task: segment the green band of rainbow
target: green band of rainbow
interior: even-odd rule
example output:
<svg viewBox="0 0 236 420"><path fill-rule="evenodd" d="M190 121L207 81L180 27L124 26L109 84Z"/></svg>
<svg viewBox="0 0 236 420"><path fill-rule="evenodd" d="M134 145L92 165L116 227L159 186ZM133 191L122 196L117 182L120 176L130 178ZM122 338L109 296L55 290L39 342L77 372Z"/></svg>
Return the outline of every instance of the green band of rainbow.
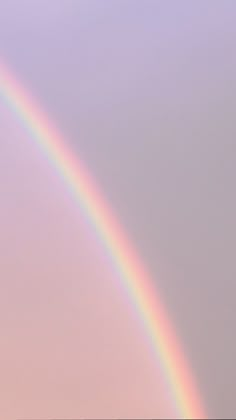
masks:
<svg viewBox="0 0 236 420"><path fill-rule="evenodd" d="M167 381L171 396L176 406L176 417L189 419L196 418L207 418L204 410L186 360L177 339L171 327L165 310L149 276L137 257L117 221L85 167L72 153L67 147L59 133L50 124L31 98L14 78L8 69L0 64L0 96L30 132L33 139L64 181L66 185L72 192L75 199L84 211L91 224L96 231L98 237L108 252L130 299L136 308L151 342L162 369L164 377Z"/></svg>

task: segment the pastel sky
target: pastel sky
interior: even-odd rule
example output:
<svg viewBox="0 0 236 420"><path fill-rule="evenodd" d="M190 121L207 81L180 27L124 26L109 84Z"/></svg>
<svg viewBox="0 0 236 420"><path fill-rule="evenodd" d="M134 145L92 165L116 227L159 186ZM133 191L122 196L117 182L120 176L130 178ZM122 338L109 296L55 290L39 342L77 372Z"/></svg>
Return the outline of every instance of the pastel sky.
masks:
<svg viewBox="0 0 236 420"><path fill-rule="evenodd" d="M130 306L128 297L123 295L119 279L104 252L95 241L96 236L90 231L72 198L54 172L42 158L19 124L1 106L1 151L0 155L1 179L1 275L1 376L0 383L1 399L0 410L5 419L20 418L109 418L168 416L174 413L168 400L158 364Z"/></svg>
<svg viewBox="0 0 236 420"><path fill-rule="evenodd" d="M35 97L66 138L72 150L84 160L96 178L153 275L157 288L163 293L172 320L188 354L202 394L213 417L235 417L236 368L234 361L236 349L235 327L235 248L236 242L235 215L235 174L236 36L236 7L234 1L189 1L81 0L49 1L11 0L0 5L0 54ZM33 147L29 138L2 102L0 108L0 231L1 264L0 269L1 352L0 407L6 418L63 416L71 417L156 417L170 415L170 405L166 398L159 370L153 359L141 328L118 284L115 273L106 263L106 257L82 217L80 212L54 172Z"/></svg>

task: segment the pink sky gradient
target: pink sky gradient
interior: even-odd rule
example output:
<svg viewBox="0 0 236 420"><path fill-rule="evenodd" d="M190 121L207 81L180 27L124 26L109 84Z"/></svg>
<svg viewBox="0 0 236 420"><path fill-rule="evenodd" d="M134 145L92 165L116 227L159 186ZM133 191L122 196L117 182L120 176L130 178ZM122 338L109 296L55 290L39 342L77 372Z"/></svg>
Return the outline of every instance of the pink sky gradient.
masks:
<svg viewBox="0 0 236 420"><path fill-rule="evenodd" d="M57 176L42 157L33 143L12 115L0 106L0 137L5 140L0 142L0 179L1 211L0 224L1 238L0 242L1 254L0 276L1 280L0 307L1 336L0 341L1 352L0 367L0 414L5 420L17 418L48 418L52 417L69 418L168 417L172 412L166 398L159 370L146 338L120 285L116 274L107 263L106 256L82 217L79 209Z"/></svg>

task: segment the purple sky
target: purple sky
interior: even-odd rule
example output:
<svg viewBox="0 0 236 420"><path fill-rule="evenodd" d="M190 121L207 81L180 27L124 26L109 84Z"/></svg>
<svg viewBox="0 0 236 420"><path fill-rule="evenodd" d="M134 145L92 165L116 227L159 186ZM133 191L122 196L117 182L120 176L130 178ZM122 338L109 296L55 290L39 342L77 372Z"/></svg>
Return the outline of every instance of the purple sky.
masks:
<svg viewBox="0 0 236 420"><path fill-rule="evenodd" d="M236 341L234 332L235 316L235 245L236 240L235 217L235 156L236 54L236 7L234 1L85 1L48 1L14 0L0 5L0 53L33 93L44 109L65 135L74 151L84 159L102 187L151 271L158 287L164 295L173 320L189 355L203 394L213 417L235 417L236 409L235 395L236 371L234 360ZM0 131L1 163L0 172L1 195L7 198L1 212L1 223L7 237L12 238L7 247L5 238L0 245L5 249L6 267L1 268L14 291L16 270L7 266L17 267L21 246L19 241L24 235L24 229L29 229L28 250L37 242L37 252L32 252L32 269L39 265L42 269L48 253L48 271L55 256L46 252L43 225L53 230L52 239L58 246L61 257L71 269L77 261L78 237L73 233L76 224L89 248L79 257L86 270L91 269L84 261L89 258L92 241L75 208L56 178L40 157L32 157L25 139L25 151L17 146L19 127L1 106L2 112ZM150 366L147 382L154 395L143 402L142 410L155 409L155 395L156 377ZM104 279L104 289L101 294L109 307L115 298L114 289L107 291L111 274L96 270ZM32 274L28 266L26 275L22 266L22 276L28 288ZM134 338L141 347L142 337L138 331ZM91 280L89 297L96 295ZM23 308L19 306L19 316L26 317ZM122 341L130 339L126 330ZM37 304L38 292L31 290L34 295ZM93 279L94 275L86 273L86 278ZM94 255L100 255L94 244ZM145 376L144 364L139 370ZM29 305L27 318L33 310ZM64 296L58 290L56 296ZM140 356L137 349L137 365ZM122 303L117 304L118 313ZM3 322L7 331L9 325Z"/></svg>

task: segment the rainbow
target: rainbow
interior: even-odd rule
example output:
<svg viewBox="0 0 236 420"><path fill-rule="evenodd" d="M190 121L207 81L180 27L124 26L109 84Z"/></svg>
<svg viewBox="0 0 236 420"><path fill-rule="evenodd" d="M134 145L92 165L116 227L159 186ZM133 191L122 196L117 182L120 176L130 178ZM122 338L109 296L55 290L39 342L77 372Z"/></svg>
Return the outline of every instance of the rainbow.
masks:
<svg viewBox="0 0 236 420"><path fill-rule="evenodd" d="M6 66L0 63L0 97L30 133L32 139L54 168L72 194L92 226L95 230L98 238L108 253L125 290L134 306L143 324L146 334L149 338L152 347L161 366L164 378L167 382L171 400L175 404L176 417L188 419L199 418L207 418L189 367L179 342L170 324L166 311L150 277L131 246L115 217L88 171L67 146L62 137L38 108L32 98L22 87Z"/></svg>

